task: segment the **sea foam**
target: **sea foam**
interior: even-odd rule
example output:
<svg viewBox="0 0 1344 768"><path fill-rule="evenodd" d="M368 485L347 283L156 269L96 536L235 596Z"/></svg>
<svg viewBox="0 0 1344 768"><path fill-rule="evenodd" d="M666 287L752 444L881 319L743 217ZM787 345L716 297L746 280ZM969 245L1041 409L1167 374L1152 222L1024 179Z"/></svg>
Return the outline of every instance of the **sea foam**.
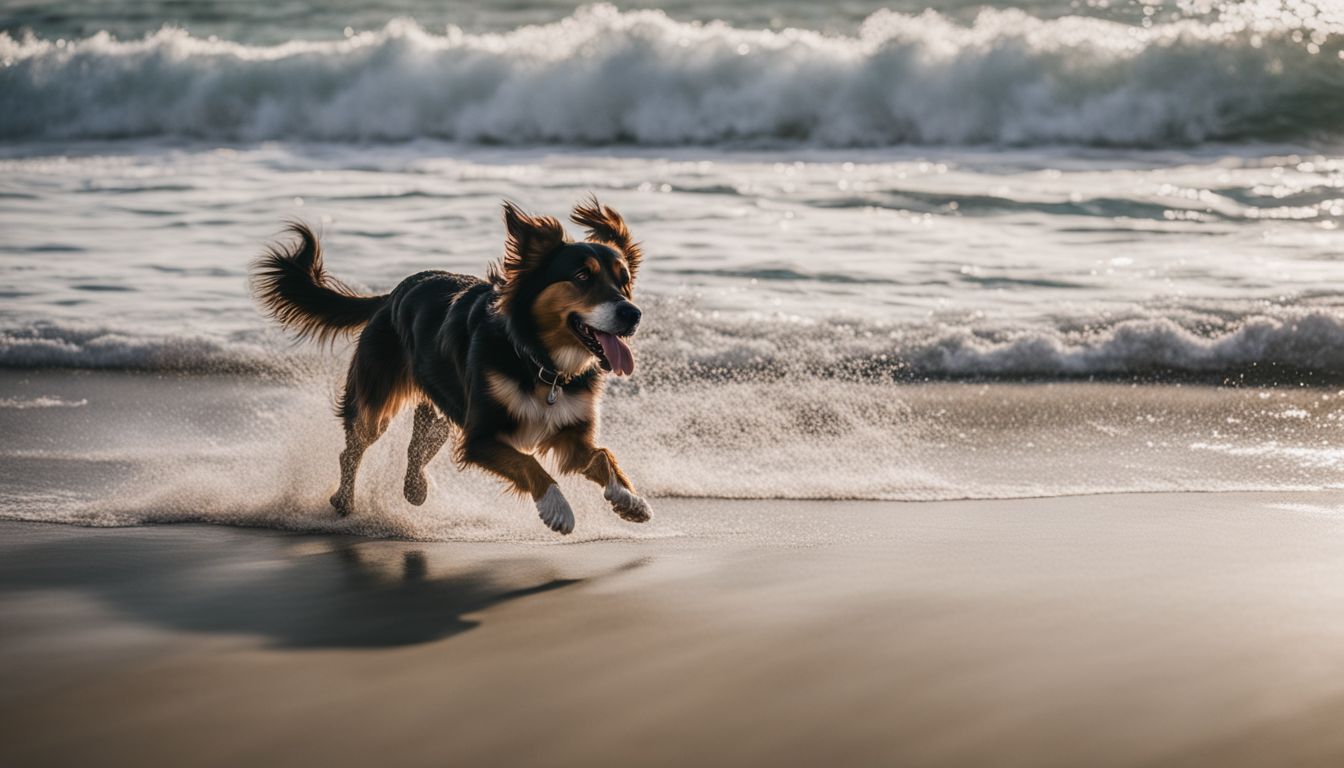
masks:
<svg viewBox="0 0 1344 768"><path fill-rule="evenodd" d="M806 318L758 313L714 318L685 303L648 300L649 327L634 341L640 370L635 384L674 388L699 381L806 379L867 381L984 378L1011 379L1097 378L1161 380L1172 375L1207 378L1249 376L1272 384L1277 371L1289 385L1302 373L1334 381L1344 369L1344 315L1331 307L1219 314L1182 309L1084 325L1069 319L1055 324L989 325L943 321L897 323L841 317ZM0 331L0 367L27 369L60 368L280 375L335 371L349 353L343 343L333 353L288 343L273 331L234 336L176 335L85 323L42 322Z"/></svg>

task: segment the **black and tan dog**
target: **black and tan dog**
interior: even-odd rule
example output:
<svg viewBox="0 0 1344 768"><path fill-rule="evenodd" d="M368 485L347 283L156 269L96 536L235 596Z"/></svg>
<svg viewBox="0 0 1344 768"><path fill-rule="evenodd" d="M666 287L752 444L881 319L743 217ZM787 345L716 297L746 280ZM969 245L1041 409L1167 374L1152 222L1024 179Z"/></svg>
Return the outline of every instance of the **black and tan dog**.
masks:
<svg viewBox="0 0 1344 768"><path fill-rule="evenodd" d="M626 338L634 334L642 313L630 299L642 255L620 214L593 199L573 210L572 220L588 230L586 242L570 242L557 218L527 215L511 204L503 204L507 235L504 257L490 267L487 279L439 271L421 272L403 280L390 294L362 296L325 274L318 238L302 223L289 226L299 240L290 247L272 246L252 267L254 293L263 310L302 337L324 340L361 330L339 406L347 441L340 458L340 485L330 501L340 515L351 513L355 476L362 456L404 406L416 405L404 492L411 504L423 504L427 493L426 465L455 432L457 463L485 468L534 500L544 523L561 534L573 531L575 515L554 481L535 456L549 453L562 473L581 473L604 488L604 494L621 518L639 523L650 519L650 507L635 492L610 451L594 444L603 371L628 376L635 365Z"/></svg>

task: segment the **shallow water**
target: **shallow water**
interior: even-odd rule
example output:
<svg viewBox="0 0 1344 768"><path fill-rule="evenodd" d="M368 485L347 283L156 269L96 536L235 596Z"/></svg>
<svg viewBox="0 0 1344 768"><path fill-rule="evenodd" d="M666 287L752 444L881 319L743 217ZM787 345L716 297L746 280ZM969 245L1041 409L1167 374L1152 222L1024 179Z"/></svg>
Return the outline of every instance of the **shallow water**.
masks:
<svg viewBox="0 0 1344 768"><path fill-rule="evenodd" d="M327 411L343 356L295 345L261 319L248 299L246 265L291 217L321 228L332 273L375 291L427 267L478 273L501 251L500 199L559 216L591 191L623 212L648 253L637 291L647 319L636 341L637 374L612 386L605 427L655 495L918 499L1128 491L1330 487L1338 459L1334 391L1344 379L1344 295L1340 290L1344 173L1337 94L1344 88L1344 21L1333 7L1304 2L952 4L935 13L900 5L779 3L669 3L660 9L527 3L325 5L315 12L284 4L8 4L0 18L0 366L50 384L49 368L132 370L147 383L166 372L239 375L226 409L185 444L138 410L97 410L98 390L44 386L0 394L0 414L36 435L67 418L119 425L84 467L210 467L216 442L237 473L250 464L240 444L273 461L335 449L340 439ZM250 522L325 494L329 466L316 461L255 498L240 492L220 518ZM81 492L47 484L4 513L91 520ZM196 519L172 482L153 482L163 514ZM268 412L315 424L295 449L284 428L255 426ZM368 531L439 536L390 512ZM6 448L13 482L21 484L30 446ZM1096 379L1148 387L1022 388ZM107 519L134 520L150 507L124 501ZM480 479L478 506L499 503L495 487ZM1227 391L1176 387L1179 382L1245 387Z"/></svg>
<svg viewBox="0 0 1344 768"><path fill-rule="evenodd" d="M670 497L745 499L883 500L997 499L1123 492L1307 491L1339 488L1344 459L1338 435L1344 427L1344 393L1309 389L1099 384L933 384L894 386L874 383L753 381L616 388L605 402L601 435L641 492L654 498L655 521L644 526L620 522L601 499L601 489L578 478L560 483L578 514L578 529L568 540L696 536L659 508ZM97 525L203 522L429 540L558 541L537 519L531 503L505 494L497 481L476 470L459 471L446 453L430 464L431 493L424 507L413 507L401 497L410 414L400 418L366 456L356 489L356 513L337 519L326 501L334 486L342 432L327 410L335 377L277 381L252 377L56 371L0 375L0 429L8 438L0 453L0 517Z"/></svg>
<svg viewBox="0 0 1344 768"><path fill-rule="evenodd" d="M1151 151L934 149L745 151L714 149L494 149L428 142L395 145L293 144L164 147L143 142L62 146L17 144L0 163L7 300L0 308L0 361L8 365L253 370L282 368L310 352L284 344L250 306L246 265L286 218L302 218L323 229L331 272L376 290L387 290L407 274L433 267L480 274L502 246L497 201L508 197L539 211L563 213L591 190L624 212L649 254L638 288L650 318L637 347L643 370L660 377L786 369L812 378L840 371L921 376L1141 376L1184 373L1298 383L1301 371L1330 379L1341 368L1338 278L1344 159L1271 146Z"/></svg>

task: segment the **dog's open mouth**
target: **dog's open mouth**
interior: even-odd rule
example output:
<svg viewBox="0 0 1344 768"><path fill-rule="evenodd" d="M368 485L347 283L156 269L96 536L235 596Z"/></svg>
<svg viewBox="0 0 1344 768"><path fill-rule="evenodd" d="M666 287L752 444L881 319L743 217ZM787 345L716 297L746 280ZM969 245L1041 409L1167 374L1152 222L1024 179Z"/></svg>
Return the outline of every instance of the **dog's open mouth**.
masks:
<svg viewBox="0 0 1344 768"><path fill-rule="evenodd" d="M627 344L619 337L613 334L593 328L582 321L576 313L569 316L569 323L572 331L585 347L597 357L603 369L621 375L628 375L633 372L634 366L633 353Z"/></svg>

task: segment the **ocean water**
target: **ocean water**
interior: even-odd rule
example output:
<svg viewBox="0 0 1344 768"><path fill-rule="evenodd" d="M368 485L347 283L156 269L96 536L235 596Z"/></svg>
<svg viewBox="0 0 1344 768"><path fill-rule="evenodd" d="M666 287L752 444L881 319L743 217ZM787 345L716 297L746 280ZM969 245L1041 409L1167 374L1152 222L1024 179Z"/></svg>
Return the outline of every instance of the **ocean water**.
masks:
<svg viewBox="0 0 1344 768"><path fill-rule="evenodd" d="M637 374L610 389L606 431L650 493L688 496L918 499L1128 491L1331 487L1341 466L1344 422L1334 405L1344 374L1344 7L1329 2L947 2L933 10L906 2L679 2L577 6L544 0L447 4L410 0L323 4L128 0L102 3L0 3L0 365L9 370L0 420L36 433L60 419L123 423L98 409L98 385L69 389L54 372L74 369L161 386L170 380L227 376L234 414L272 408L277 387L312 420L324 420L345 353L294 345L255 313L247 292L246 265L291 217L322 229L332 273L375 291L427 267L478 273L501 251L500 200L560 216L591 191L623 212L649 253L637 289L648 320L636 343ZM319 498L340 437L333 423L297 441L286 421L220 417L205 434L242 472L259 451L313 455L313 467L267 485L248 520L286 524L279 497ZM170 447L178 468L209 465L210 457L165 434L98 449L22 439L0 448L14 478L25 460L128 461L138 478ZM95 514L47 486L12 492L0 515L135 522L136 506ZM448 461L437 462L440 487L457 482ZM394 532L409 510L384 510Z"/></svg>

